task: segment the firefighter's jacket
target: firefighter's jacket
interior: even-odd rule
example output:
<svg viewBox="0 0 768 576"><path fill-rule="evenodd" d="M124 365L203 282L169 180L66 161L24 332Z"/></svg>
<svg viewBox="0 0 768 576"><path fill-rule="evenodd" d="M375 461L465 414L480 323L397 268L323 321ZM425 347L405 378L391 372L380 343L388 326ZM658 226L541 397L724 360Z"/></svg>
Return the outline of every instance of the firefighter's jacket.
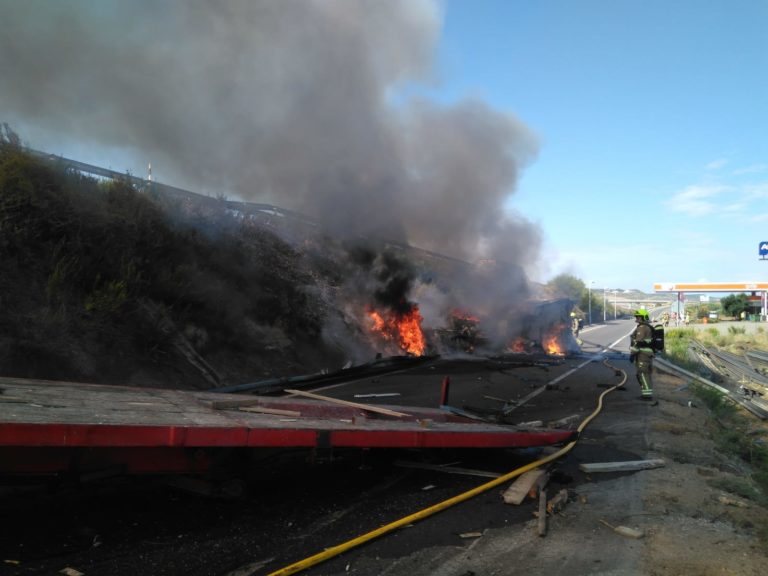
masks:
<svg viewBox="0 0 768 576"><path fill-rule="evenodd" d="M630 340L631 344L630 351L635 354L640 353L653 356L654 352L652 344L653 336L653 329L650 324L643 321L639 323L635 330L633 332Z"/></svg>

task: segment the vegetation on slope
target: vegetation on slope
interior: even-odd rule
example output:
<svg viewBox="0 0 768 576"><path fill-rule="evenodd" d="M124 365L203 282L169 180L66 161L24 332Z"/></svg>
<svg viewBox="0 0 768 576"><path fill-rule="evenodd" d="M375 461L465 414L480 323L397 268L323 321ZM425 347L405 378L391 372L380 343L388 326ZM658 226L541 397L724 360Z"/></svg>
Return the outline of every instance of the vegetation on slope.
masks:
<svg viewBox="0 0 768 576"><path fill-rule="evenodd" d="M59 170L26 153L7 126L0 130L0 286L0 374L11 376L205 388L220 382L238 382L312 367L314 344L321 328L321 306L311 294L313 280L299 253L266 230L236 223L224 213L202 215L168 206L169 201L136 190L126 182L98 181L75 172Z"/></svg>

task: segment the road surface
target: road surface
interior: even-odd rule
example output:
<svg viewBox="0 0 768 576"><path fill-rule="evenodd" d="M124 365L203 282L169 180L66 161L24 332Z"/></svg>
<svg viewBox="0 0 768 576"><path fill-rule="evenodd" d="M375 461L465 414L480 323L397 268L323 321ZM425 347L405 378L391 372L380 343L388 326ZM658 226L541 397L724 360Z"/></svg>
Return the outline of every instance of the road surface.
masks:
<svg viewBox="0 0 768 576"><path fill-rule="evenodd" d="M269 574L302 559L485 483L488 478L403 467L402 462L458 467L505 474L537 458L541 453L533 450L370 451L332 454L276 453L247 467L248 493L239 499L217 499L177 490L160 479L122 479L9 495L0 492L0 512L11 530L0 535L4 574L53 574L69 566L85 574L224 575ZM458 409L483 413L513 407L505 418L512 423L548 422L574 416L577 424L595 410L600 393L621 381L621 374L603 364L605 358L631 375L625 387L607 395L602 412L588 426L573 451L555 463L548 491L553 494L565 487L573 498L589 502L590 511L553 520L547 539L538 538L530 527L536 505L532 499L517 507L502 503L499 487L308 569L305 574L409 576L483 574L583 574L590 573L635 574L641 548L636 541L617 540L608 550L595 535L601 529L596 517L609 517L614 510L625 512L639 508L642 475L609 474L590 478L578 469L581 462L639 460L649 456L644 433L651 404L640 401L633 371L624 354L634 323L628 319L585 328L582 332L583 353L565 358L548 358L529 366L473 357L446 359L396 374L378 376L320 390L322 394L350 400L388 405L439 406L444 378L451 378L447 404Z"/></svg>

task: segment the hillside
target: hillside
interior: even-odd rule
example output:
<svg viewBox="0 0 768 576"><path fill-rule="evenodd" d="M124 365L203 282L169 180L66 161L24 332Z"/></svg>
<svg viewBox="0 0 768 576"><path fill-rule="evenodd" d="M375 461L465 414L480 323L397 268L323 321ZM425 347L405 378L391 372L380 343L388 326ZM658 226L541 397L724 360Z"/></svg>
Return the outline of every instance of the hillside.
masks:
<svg viewBox="0 0 768 576"><path fill-rule="evenodd" d="M318 343L322 307L315 293L317 269L310 270L299 253L265 228L240 226L223 212L200 214L141 193L123 181L98 181L76 173L58 171L22 151L11 138L5 137L0 148L0 256L4 265L0 283L0 373L13 376L200 388L299 370L317 370L335 354Z"/></svg>

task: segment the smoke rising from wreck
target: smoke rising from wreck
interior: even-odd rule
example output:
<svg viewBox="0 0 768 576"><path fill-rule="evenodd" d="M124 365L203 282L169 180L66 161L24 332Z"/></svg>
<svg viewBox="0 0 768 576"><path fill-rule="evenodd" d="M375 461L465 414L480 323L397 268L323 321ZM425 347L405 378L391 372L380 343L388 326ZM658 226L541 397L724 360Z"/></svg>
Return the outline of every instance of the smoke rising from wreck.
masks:
<svg viewBox="0 0 768 576"><path fill-rule="evenodd" d="M413 288L416 277L415 271L408 262L397 257L389 251L378 252L361 245L353 245L349 252L349 260L358 270L349 274L348 278L358 277L359 281L363 282L369 285L361 292L373 294L374 304L401 315L411 312L415 304L408 299Z"/></svg>
<svg viewBox="0 0 768 576"><path fill-rule="evenodd" d="M421 100L394 106L387 100L404 82L432 81L432 54L442 21L437 3L425 0L231 1L221 5L203 1L93 0L28 1L0 0L5 28L0 43L0 94L4 119L39 147L59 151L63 139L131 150L134 157L151 162L160 180L212 193L234 194L304 212L352 235L377 235L469 260L487 256L529 267L535 262L540 242L538 229L519 215L508 215L503 204L514 190L520 169L536 155L535 137L514 118L475 100L442 107Z"/></svg>
<svg viewBox="0 0 768 576"><path fill-rule="evenodd" d="M434 82L433 53L442 23L439 2L428 0L324 0L237 1L61 0L56 2L0 0L4 29L0 42L0 96L3 117L34 147L57 153L63 142L78 142L81 146L122 148L143 163L149 161L161 181L208 193L234 195L299 211L352 238L385 238L472 262L492 258L505 263L504 270L485 274L464 286L454 286L452 299L470 301L490 312L526 295L525 271L537 266L541 241L538 227L507 207L522 169L537 156L537 138L516 118L475 99L442 106L418 98L400 102L391 96L409 83ZM426 318L433 303L446 297L385 258L372 256L367 264L376 278L375 296L390 306L409 306L408 294L419 290Z"/></svg>

